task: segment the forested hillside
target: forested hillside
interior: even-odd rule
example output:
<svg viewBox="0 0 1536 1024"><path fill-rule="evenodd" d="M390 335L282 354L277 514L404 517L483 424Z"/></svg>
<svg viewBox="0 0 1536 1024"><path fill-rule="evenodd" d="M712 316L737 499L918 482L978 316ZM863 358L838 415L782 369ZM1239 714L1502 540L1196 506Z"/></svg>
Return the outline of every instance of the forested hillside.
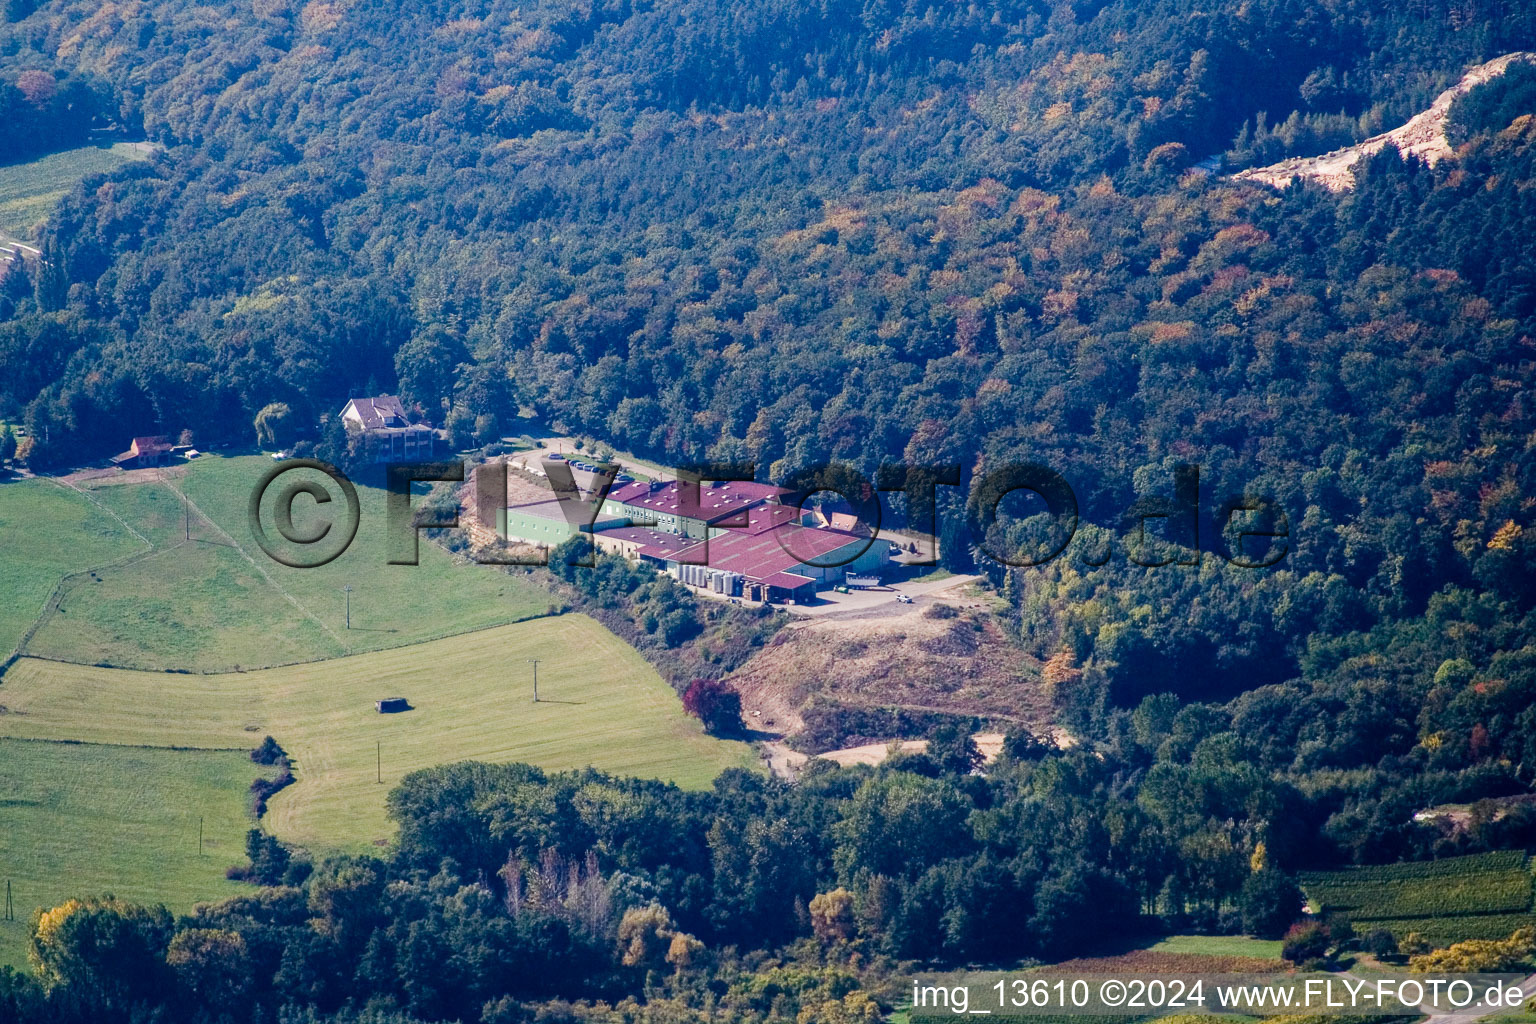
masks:
<svg viewBox="0 0 1536 1024"><path fill-rule="evenodd" d="M1229 928L1245 884L1302 868L1536 845L1536 814L1491 802L1458 832L1415 823L1418 809L1526 794L1536 779L1536 407L1536 110L1527 73L1485 85L1452 109L1456 155L1431 169L1382 151L1345 194L1231 181L1222 170L1334 148L1402 123L1478 61L1536 46L1536 8L1500 0L988 1L962 5L833 0L346 3L49 2L8 4L0 74L24 104L44 73L110 98L111 119L163 145L157 157L74 188L46 229L43 264L12 263L0 289L0 419L25 419L34 469L64 468L120 450L127 436L192 428L201 443L249 439L257 410L284 401L313 441L350 392L396 389L465 446L496 440L526 408L553 426L666 462L747 459L773 479L814 464L961 463L962 485L940 489L946 566L984 573L1005 599L1011 637L1043 660L1056 713L1090 751L1066 755L1016 742L1011 765L983 780L961 759L829 775L797 794L636 795L681 816L678 834L731 833L666 859L653 837L599 836L570 819L514 841L485 801L545 800L543 779L421 779L396 802L411 841L392 864L334 868L364 895L379 954L432 963L445 913L471 915L459 882L509 897L492 874L511 848L529 866L548 848L668 906L686 933L752 950L811 933L812 919L762 916L843 884L860 909L845 925L876 954L952 961L1073 949L1088 906L1111 931L1152 914L1172 927ZM1178 465L1198 465L1205 512L1232 494L1268 495L1287 518L1287 553L1273 568L1237 569L1215 555L1233 542L1207 521L1198 566L1135 564L1122 515L1139 498L1172 495ZM1085 523L1061 558L1011 570L981 555L963 527L982 472L1025 460L1053 466L1075 488ZM768 856L731 845L750 809L796 821L801 832L749 839L806 858L806 873L764 881L761 906L737 898L735 876ZM944 844L890 864L874 838L923 800L972 812ZM289 978L323 1007L379 991L435 1020L463 1009L400 989L376 975ZM638 989L624 962L600 978L552 974L548 989L503 987L520 998ZM211 915L211 928L303 916L292 893ZM338 949L375 954L332 910L333 879L307 897ZM992 900L1035 931L994 943L992 924L962 911ZM374 908L388 876L413 903ZM454 839L412 833L418 815Z"/></svg>
<svg viewBox="0 0 1536 1024"><path fill-rule="evenodd" d="M1296 537L1277 571L1088 568L1072 557L1007 579L994 562L981 563L1018 599L1021 639L1043 657L1069 648L1099 686L1069 711L1086 728L1105 689L1122 706L1163 689L1217 697L1296 676L1308 639L1420 614L1449 583L1529 607L1529 415L1523 393L1533 327L1531 133L1481 124L1462 158L1429 173L1382 155L1345 199L1182 173L1193 159L1219 153L1257 119L1337 111L1402 119L1474 61L1531 42L1532 12L1450 5L1250 3L1203 13L1190 4L997 3L921 11L889 4L751 4L723 13L686 3L230 6L46 4L5 28L6 68L86 79L116 92L122 117L168 147L160 159L78 187L53 220L41 270L14 265L0 301L0 416L26 416L35 466L60 465L120 450L124 436L193 427L202 441L248 437L254 412L282 400L312 429L352 391L396 386L463 442L496 437L520 408L665 460L749 458L774 477L816 462L962 462L968 481L944 499L950 565L968 567L960 514L972 471L1029 458L1065 473L1091 521L1109 527L1136 496L1169 491L1175 462L1199 463L1207 503L1244 490L1276 498Z"/></svg>

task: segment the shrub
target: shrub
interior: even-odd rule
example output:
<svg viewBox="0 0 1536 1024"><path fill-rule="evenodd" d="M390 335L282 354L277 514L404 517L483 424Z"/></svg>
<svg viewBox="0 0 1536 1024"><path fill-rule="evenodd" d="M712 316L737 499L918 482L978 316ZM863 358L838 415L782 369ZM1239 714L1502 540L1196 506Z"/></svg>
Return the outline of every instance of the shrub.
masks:
<svg viewBox="0 0 1536 1024"><path fill-rule="evenodd" d="M285 768L279 775L272 779L258 778L251 783L250 791L253 796L253 812L257 818L262 817L266 811L268 799L295 781L294 777L290 771Z"/></svg>
<svg viewBox="0 0 1536 1024"><path fill-rule="evenodd" d="M1286 960L1296 965L1323 958L1332 942L1327 929L1322 923L1315 921L1301 921L1291 926L1284 936L1281 956Z"/></svg>
<svg viewBox="0 0 1536 1024"><path fill-rule="evenodd" d="M1397 955L1399 951L1398 941L1389 930L1382 928L1374 928L1366 934L1363 941L1363 948L1377 958Z"/></svg>
<svg viewBox="0 0 1536 1024"><path fill-rule="evenodd" d="M719 680L701 678L692 681L683 695L682 700L685 710L699 718L709 732L716 735L737 735L743 731L740 695L732 686Z"/></svg>
<svg viewBox="0 0 1536 1024"><path fill-rule="evenodd" d="M1505 940L1468 940L1434 952L1412 957L1408 964L1413 972L1488 973L1508 971L1529 963L1536 950L1536 929L1527 927L1518 930Z"/></svg>
<svg viewBox="0 0 1536 1024"><path fill-rule="evenodd" d="M822 695L814 695L801 713L805 729L790 740L793 749L812 754L892 738L913 739L928 736L936 726L952 716L941 713L890 707L866 707L843 704ZM976 732L985 724L982 720L965 717L969 732Z"/></svg>
<svg viewBox="0 0 1536 1024"><path fill-rule="evenodd" d="M274 765L281 759L286 760L286 752L269 734L258 747L251 752L250 757L255 763L263 765Z"/></svg>

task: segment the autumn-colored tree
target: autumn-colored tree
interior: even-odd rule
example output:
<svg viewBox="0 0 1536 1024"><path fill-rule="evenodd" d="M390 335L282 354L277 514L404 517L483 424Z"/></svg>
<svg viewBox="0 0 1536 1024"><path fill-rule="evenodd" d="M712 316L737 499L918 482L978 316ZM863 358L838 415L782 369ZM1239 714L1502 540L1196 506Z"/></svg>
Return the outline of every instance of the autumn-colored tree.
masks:
<svg viewBox="0 0 1536 1024"><path fill-rule="evenodd" d="M1536 928L1525 927L1517 930L1504 940L1467 940L1433 952L1412 956L1409 961L1409 970L1419 973L1492 973L1508 971L1529 965L1536 948Z"/></svg>
<svg viewBox="0 0 1536 1024"><path fill-rule="evenodd" d="M16 86L28 103L41 108L52 100L57 91L57 81L51 73L40 69L30 69L20 73L16 80Z"/></svg>
<svg viewBox="0 0 1536 1024"><path fill-rule="evenodd" d="M692 681L683 694L682 702L686 711L699 719L710 733L717 735L736 735L742 731L741 702L740 695L730 684L714 679L699 678Z"/></svg>
<svg viewBox="0 0 1536 1024"><path fill-rule="evenodd" d="M618 944L622 964L632 967L654 967L665 961L680 969L690 965L704 949L703 943L676 928L666 907L653 903L643 907L633 907L625 912L619 923Z"/></svg>
<svg viewBox="0 0 1536 1024"><path fill-rule="evenodd" d="M66 989L75 997L108 1013L123 1013L134 1006L163 998L169 989L164 956L172 931L171 917L163 907L151 909L108 897L100 899L73 899L52 909L37 912L31 927L29 959L39 979L49 990Z"/></svg>
<svg viewBox="0 0 1536 1024"><path fill-rule="evenodd" d="M817 939L825 943L831 943L851 940L855 933L854 899L852 893L841 886L828 892L820 893L813 897L809 905L813 932Z"/></svg>

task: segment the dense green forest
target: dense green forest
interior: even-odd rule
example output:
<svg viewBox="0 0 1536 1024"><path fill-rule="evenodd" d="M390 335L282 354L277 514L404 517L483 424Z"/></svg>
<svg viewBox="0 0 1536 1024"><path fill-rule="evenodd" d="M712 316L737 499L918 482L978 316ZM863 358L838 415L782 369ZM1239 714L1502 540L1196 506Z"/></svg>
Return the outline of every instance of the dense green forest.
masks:
<svg viewBox="0 0 1536 1024"><path fill-rule="evenodd" d="M1536 340L1536 91L1522 68L1472 94L1452 111L1456 155L1431 169L1388 150L1366 162L1352 191L1276 190L1206 172L1334 147L1404 121L1476 62L1536 45L1536 8L1503 0L992 1L934 6L879 0L421 2L7 3L0 41L0 160L56 149L107 123L161 144L156 157L74 187L46 226L42 263L12 263L0 281L0 419L27 423L26 463L42 472L100 459L134 435L192 429L201 444L250 440L256 411L283 401L315 442L349 393L396 389L465 447L496 440L530 409L544 422L667 462L749 460L775 480L809 465L961 464L962 484L939 490L946 567L986 574L1017 642L1044 660L1056 710L1084 749L1055 752L1016 737L1002 765L976 776L965 744L942 726L932 755L869 770L815 771L795 787L730 775L705 795L627 780L459 766L412 778L392 796L403 839L387 861L342 861L183 921L117 905L90 905L42 956L40 980L0 977L0 1019L110 1019L200 1000L207 1020L305 1020L346 1007L470 1021L561 1020L549 999L645 999L686 1021L716 1006L755 1019L870 1020L882 957L961 962L1065 954L1099 934L1155 926L1234 931L1299 869L1536 845L1530 809L1484 814L1454 834L1413 821L1421 808L1527 794L1536 780L1536 413L1530 398ZM1044 566L1008 569L979 546L1031 541L1024 522L988 540L964 529L985 472L1022 461L1054 467L1075 489L1084 523L1064 554ZM1139 499L1171 496L1179 466L1199 465L1202 560L1148 568L1124 514ZM609 565L566 581L654 646L692 639L687 608ZM1264 570L1229 566L1217 508L1235 494L1267 496L1286 517L1286 557Z"/></svg>

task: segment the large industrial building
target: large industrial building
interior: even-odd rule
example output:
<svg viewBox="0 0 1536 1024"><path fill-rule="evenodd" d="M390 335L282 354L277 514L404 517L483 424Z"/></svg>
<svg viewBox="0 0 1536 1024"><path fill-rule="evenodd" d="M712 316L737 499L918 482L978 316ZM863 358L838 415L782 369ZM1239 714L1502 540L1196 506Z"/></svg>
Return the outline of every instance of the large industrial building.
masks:
<svg viewBox="0 0 1536 1024"><path fill-rule="evenodd" d="M721 524L739 522L743 511L772 502L776 504L787 491L771 485L738 481L702 482L698 484L696 501L677 481L630 482L613 490L604 498L603 511L685 536L702 539L723 528Z"/></svg>
<svg viewBox="0 0 1536 1024"><path fill-rule="evenodd" d="M498 511L496 527L499 535L511 539L553 547L577 535L578 528L572 517L577 519L590 514L590 508L579 502L572 502L573 508L565 508L560 500L553 499L507 507ZM629 520L622 517L599 513L590 525L580 525L581 532L593 533L629 525Z"/></svg>
<svg viewBox="0 0 1536 1024"><path fill-rule="evenodd" d="M779 503L786 491L770 485L735 481L700 483L696 502L677 482L629 482L609 492L592 527L583 527L603 550L648 564L686 583L722 596L769 602L812 600L817 591L841 583L846 575L877 575L889 565L889 543L846 530L806 525L799 508ZM510 507L498 513L498 530L508 539L553 546L577 534L556 500Z"/></svg>

